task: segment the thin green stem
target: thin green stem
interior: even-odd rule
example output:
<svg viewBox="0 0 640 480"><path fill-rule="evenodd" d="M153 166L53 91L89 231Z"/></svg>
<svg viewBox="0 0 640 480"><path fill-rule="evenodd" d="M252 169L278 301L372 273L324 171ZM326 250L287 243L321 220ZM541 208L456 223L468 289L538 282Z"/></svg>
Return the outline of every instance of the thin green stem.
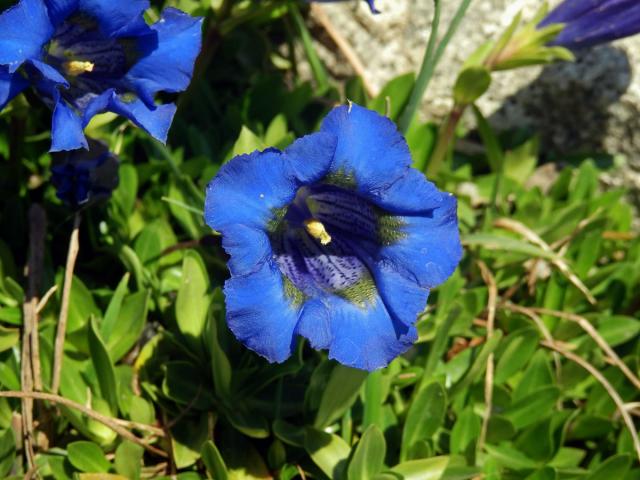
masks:
<svg viewBox="0 0 640 480"><path fill-rule="evenodd" d="M436 145L429 161L426 173L429 178L435 178L447 156L454 139L457 126L467 106L459 105L455 105L447 117L446 121L440 128Z"/></svg>
<svg viewBox="0 0 640 480"><path fill-rule="evenodd" d="M436 44L438 39L438 29L440 26L440 0L433 0L433 20L431 23L431 31L420 69L419 73L406 106L398 123L401 132L406 133L420 104L431 79L436 68L436 63L433 55L436 48Z"/></svg>
<svg viewBox="0 0 640 480"><path fill-rule="evenodd" d="M313 45L313 41L298 7L294 2L289 2L289 9L290 15L300 36L304 50L308 60L319 91L324 92L330 85L328 75Z"/></svg>
<svg viewBox="0 0 640 480"><path fill-rule="evenodd" d="M412 91L408 102L401 116L399 123L399 127L402 132L406 133L422 101L423 97L438 64L443 55L448 44L456 32L472 0L463 0L458 8L441 41L436 45L441 9L441 5L440 0L434 0L434 16L432 24L432 28L422 65L417 79Z"/></svg>

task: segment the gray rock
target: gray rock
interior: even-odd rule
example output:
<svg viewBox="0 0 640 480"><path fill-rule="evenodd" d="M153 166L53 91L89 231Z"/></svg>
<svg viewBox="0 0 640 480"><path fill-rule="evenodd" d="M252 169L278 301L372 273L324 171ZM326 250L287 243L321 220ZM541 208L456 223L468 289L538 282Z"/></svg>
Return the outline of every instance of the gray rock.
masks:
<svg viewBox="0 0 640 480"><path fill-rule="evenodd" d="M496 128L529 127L540 134L544 151L562 153L607 152L626 155L628 170L614 182L631 185L640 190L640 35L580 53L575 63L561 63L545 67L527 68L495 74L492 86L478 104ZM377 91L390 79L402 73L418 70L430 30L433 10L433 0L378 0L377 4L383 13L375 16L370 14L364 2L358 1L321 5L335 28L345 36L363 63L368 81ZM429 87L421 113L426 118L441 120L451 107L451 89L461 65L479 45L502 32L520 10L529 19L541 4L542 0L474 0L455 38L449 46ZM331 42L322 42L317 48L333 74L338 77L353 74L348 64ZM442 26L447 26L460 2L456 0L445 0L443 4Z"/></svg>

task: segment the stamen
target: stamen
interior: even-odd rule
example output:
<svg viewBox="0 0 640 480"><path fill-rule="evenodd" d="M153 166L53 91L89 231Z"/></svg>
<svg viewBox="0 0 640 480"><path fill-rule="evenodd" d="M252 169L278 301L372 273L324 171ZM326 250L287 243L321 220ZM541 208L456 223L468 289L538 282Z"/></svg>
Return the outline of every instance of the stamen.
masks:
<svg viewBox="0 0 640 480"><path fill-rule="evenodd" d="M73 76L77 76L88 72L92 72L95 66L94 63L87 61L72 60L64 63L63 66L64 69L67 74Z"/></svg>
<svg viewBox="0 0 640 480"><path fill-rule="evenodd" d="M319 240L322 245L326 245L330 243L332 239L326 230L325 226L319 221L315 219L311 218L304 221L304 224L307 231L311 236Z"/></svg>

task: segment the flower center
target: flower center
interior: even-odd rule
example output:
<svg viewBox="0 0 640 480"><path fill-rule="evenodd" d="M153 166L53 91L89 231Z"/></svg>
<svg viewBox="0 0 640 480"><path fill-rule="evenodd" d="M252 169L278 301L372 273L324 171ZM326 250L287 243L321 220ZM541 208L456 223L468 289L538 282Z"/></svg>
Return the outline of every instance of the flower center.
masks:
<svg viewBox="0 0 640 480"><path fill-rule="evenodd" d="M77 14L70 17L58 26L47 48L45 59L48 63L63 73L74 88L79 89L80 94L87 92L99 93L107 87L101 83L120 78L125 74L130 64L124 42L120 39L109 38L102 33L96 21L82 14Z"/></svg>
<svg viewBox="0 0 640 480"><path fill-rule="evenodd" d="M381 236L384 214L354 192L344 188L326 184L318 184L299 189L294 200L287 208L280 222L272 229L271 238L275 260L289 287L288 292L291 297L299 299L320 294L338 295L363 308L375 301L377 290L369 269L378 249L385 243Z"/></svg>

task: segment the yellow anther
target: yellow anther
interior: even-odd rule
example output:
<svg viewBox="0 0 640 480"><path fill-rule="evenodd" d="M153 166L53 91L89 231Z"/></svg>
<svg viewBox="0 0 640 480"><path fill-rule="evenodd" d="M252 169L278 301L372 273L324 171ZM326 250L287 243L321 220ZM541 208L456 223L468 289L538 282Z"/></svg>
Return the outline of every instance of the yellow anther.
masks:
<svg viewBox="0 0 640 480"><path fill-rule="evenodd" d="M63 66L66 73L72 76L77 76L88 72L92 72L95 66L94 63L87 61L72 60L72 61L65 62Z"/></svg>
<svg viewBox="0 0 640 480"><path fill-rule="evenodd" d="M313 237L319 240L322 245L326 245L330 243L332 239L326 230L325 226L319 221L315 219L308 219L304 221L307 232Z"/></svg>

